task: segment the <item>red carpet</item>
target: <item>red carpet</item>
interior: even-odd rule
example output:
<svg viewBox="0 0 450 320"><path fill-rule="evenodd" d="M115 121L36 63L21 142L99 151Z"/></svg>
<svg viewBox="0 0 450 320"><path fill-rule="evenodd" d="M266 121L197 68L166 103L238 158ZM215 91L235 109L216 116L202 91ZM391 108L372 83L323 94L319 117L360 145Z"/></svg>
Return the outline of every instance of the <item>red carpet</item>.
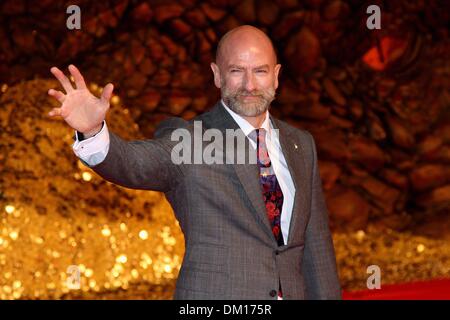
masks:
<svg viewBox="0 0 450 320"><path fill-rule="evenodd" d="M450 300L450 279L437 279L435 280L387 285L381 286L381 289L367 290L344 292L343 297L344 300Z"/></svg>

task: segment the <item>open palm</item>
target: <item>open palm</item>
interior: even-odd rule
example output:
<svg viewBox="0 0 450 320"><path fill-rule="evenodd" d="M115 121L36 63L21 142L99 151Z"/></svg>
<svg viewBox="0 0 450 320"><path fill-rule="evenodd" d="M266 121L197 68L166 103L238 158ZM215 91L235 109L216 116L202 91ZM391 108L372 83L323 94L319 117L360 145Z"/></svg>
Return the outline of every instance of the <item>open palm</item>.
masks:
<svg viewBox="0 0 450 320"><path fill-rule="evenodd" d="M68 69L75 81L76 88L73 87L70 81L61 70L55 67L51 68L52 74L56 77L63 87L66 93L52 89L48 90L48 94L52 96L60 102L61 106L49 112L49 117L60 116L74 129L83 133L91 133L100 130L103 121L109 108L113 89L113 84L107 84L104 88L100 98L95 97L88 89L82 75L74 65L70 65Z"/></svg>

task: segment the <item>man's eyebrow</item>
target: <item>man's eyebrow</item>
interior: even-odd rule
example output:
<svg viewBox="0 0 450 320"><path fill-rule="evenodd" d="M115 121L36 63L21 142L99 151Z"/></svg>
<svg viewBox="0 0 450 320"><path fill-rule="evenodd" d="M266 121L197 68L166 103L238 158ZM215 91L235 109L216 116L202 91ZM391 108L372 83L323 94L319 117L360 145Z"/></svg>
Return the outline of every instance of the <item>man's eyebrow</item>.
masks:
<svg viewBox="0 0 450 320"><path fill-rule="evenodd" d="M233 64L232 64L228 66L228 69L245 69L245 67ZM269 69L269 65L268 64L264 64L264 65L257 66L251 69L254 69L252 70L259 69Z"/></svg>

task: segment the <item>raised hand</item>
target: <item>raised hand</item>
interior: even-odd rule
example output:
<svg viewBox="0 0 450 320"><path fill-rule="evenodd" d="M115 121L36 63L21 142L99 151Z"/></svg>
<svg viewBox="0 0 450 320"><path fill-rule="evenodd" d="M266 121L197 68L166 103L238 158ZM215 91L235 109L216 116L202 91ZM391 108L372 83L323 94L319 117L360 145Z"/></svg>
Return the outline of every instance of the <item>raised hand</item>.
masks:
<svg viewBox="0 0 450 320"><path fill-rule="evenodd" d="M51 117L60 116L74 129L88 136L93 135L100 131L103 121L110 106L110 101L114 86L110 83L104 87L100 98L95 97L88 89L83 77L78 69L74 65L70 65L68 68L75 81L76 88L73 87L70 81L61 70L55 67L51 68L52 74L56 77L63 87L66 93L52 89L48 90L48 94L58 100L61 104L60 108L55 108L47 114Z"/></svg>

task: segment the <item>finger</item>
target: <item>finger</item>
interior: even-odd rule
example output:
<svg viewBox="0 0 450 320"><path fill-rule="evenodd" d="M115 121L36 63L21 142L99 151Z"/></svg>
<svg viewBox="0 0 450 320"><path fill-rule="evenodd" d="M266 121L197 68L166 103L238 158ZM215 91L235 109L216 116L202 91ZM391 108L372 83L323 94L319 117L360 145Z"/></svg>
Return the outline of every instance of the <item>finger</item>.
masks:
<svg viewBox="0 0 450 320"><path fill-rule="evenodd" d="M65 95L60 91L54 90L55 89L50 89L48 92L49 95L54 97L55 98L61 103L63 103L65 99Z"/></svg>
<svg viewBox="0 0 450 320"><path fill-rule="evenodd" d="M55 67L52 67L51 70L52 74L56 77L63 87L65 89L66 93L73 91L73 88L71 84L69 79L66 77L62 71Z"/></svg>
<svg viewBox="0 0 450 320"><path fill-rule="evenodd" d="M87 87L85 83L84 79L79 70L73 65L69 65L68 70L69 68L69 71L74 78L77 89L86 89Z"/></svg>
<svg viewBox="0 0 450 320"><path fill-rule="evenodd" d="M62 116L62 108L54 108L47 114L52 117L57 116Z"/></svg>
<svg viewBox="0 0 450 320"><path fill-rule="evenodd" d="M112 93L114 88L113 84L109 83L103 88L101 96L101 100L105 102L109 102L112 96Z"/></svg>

